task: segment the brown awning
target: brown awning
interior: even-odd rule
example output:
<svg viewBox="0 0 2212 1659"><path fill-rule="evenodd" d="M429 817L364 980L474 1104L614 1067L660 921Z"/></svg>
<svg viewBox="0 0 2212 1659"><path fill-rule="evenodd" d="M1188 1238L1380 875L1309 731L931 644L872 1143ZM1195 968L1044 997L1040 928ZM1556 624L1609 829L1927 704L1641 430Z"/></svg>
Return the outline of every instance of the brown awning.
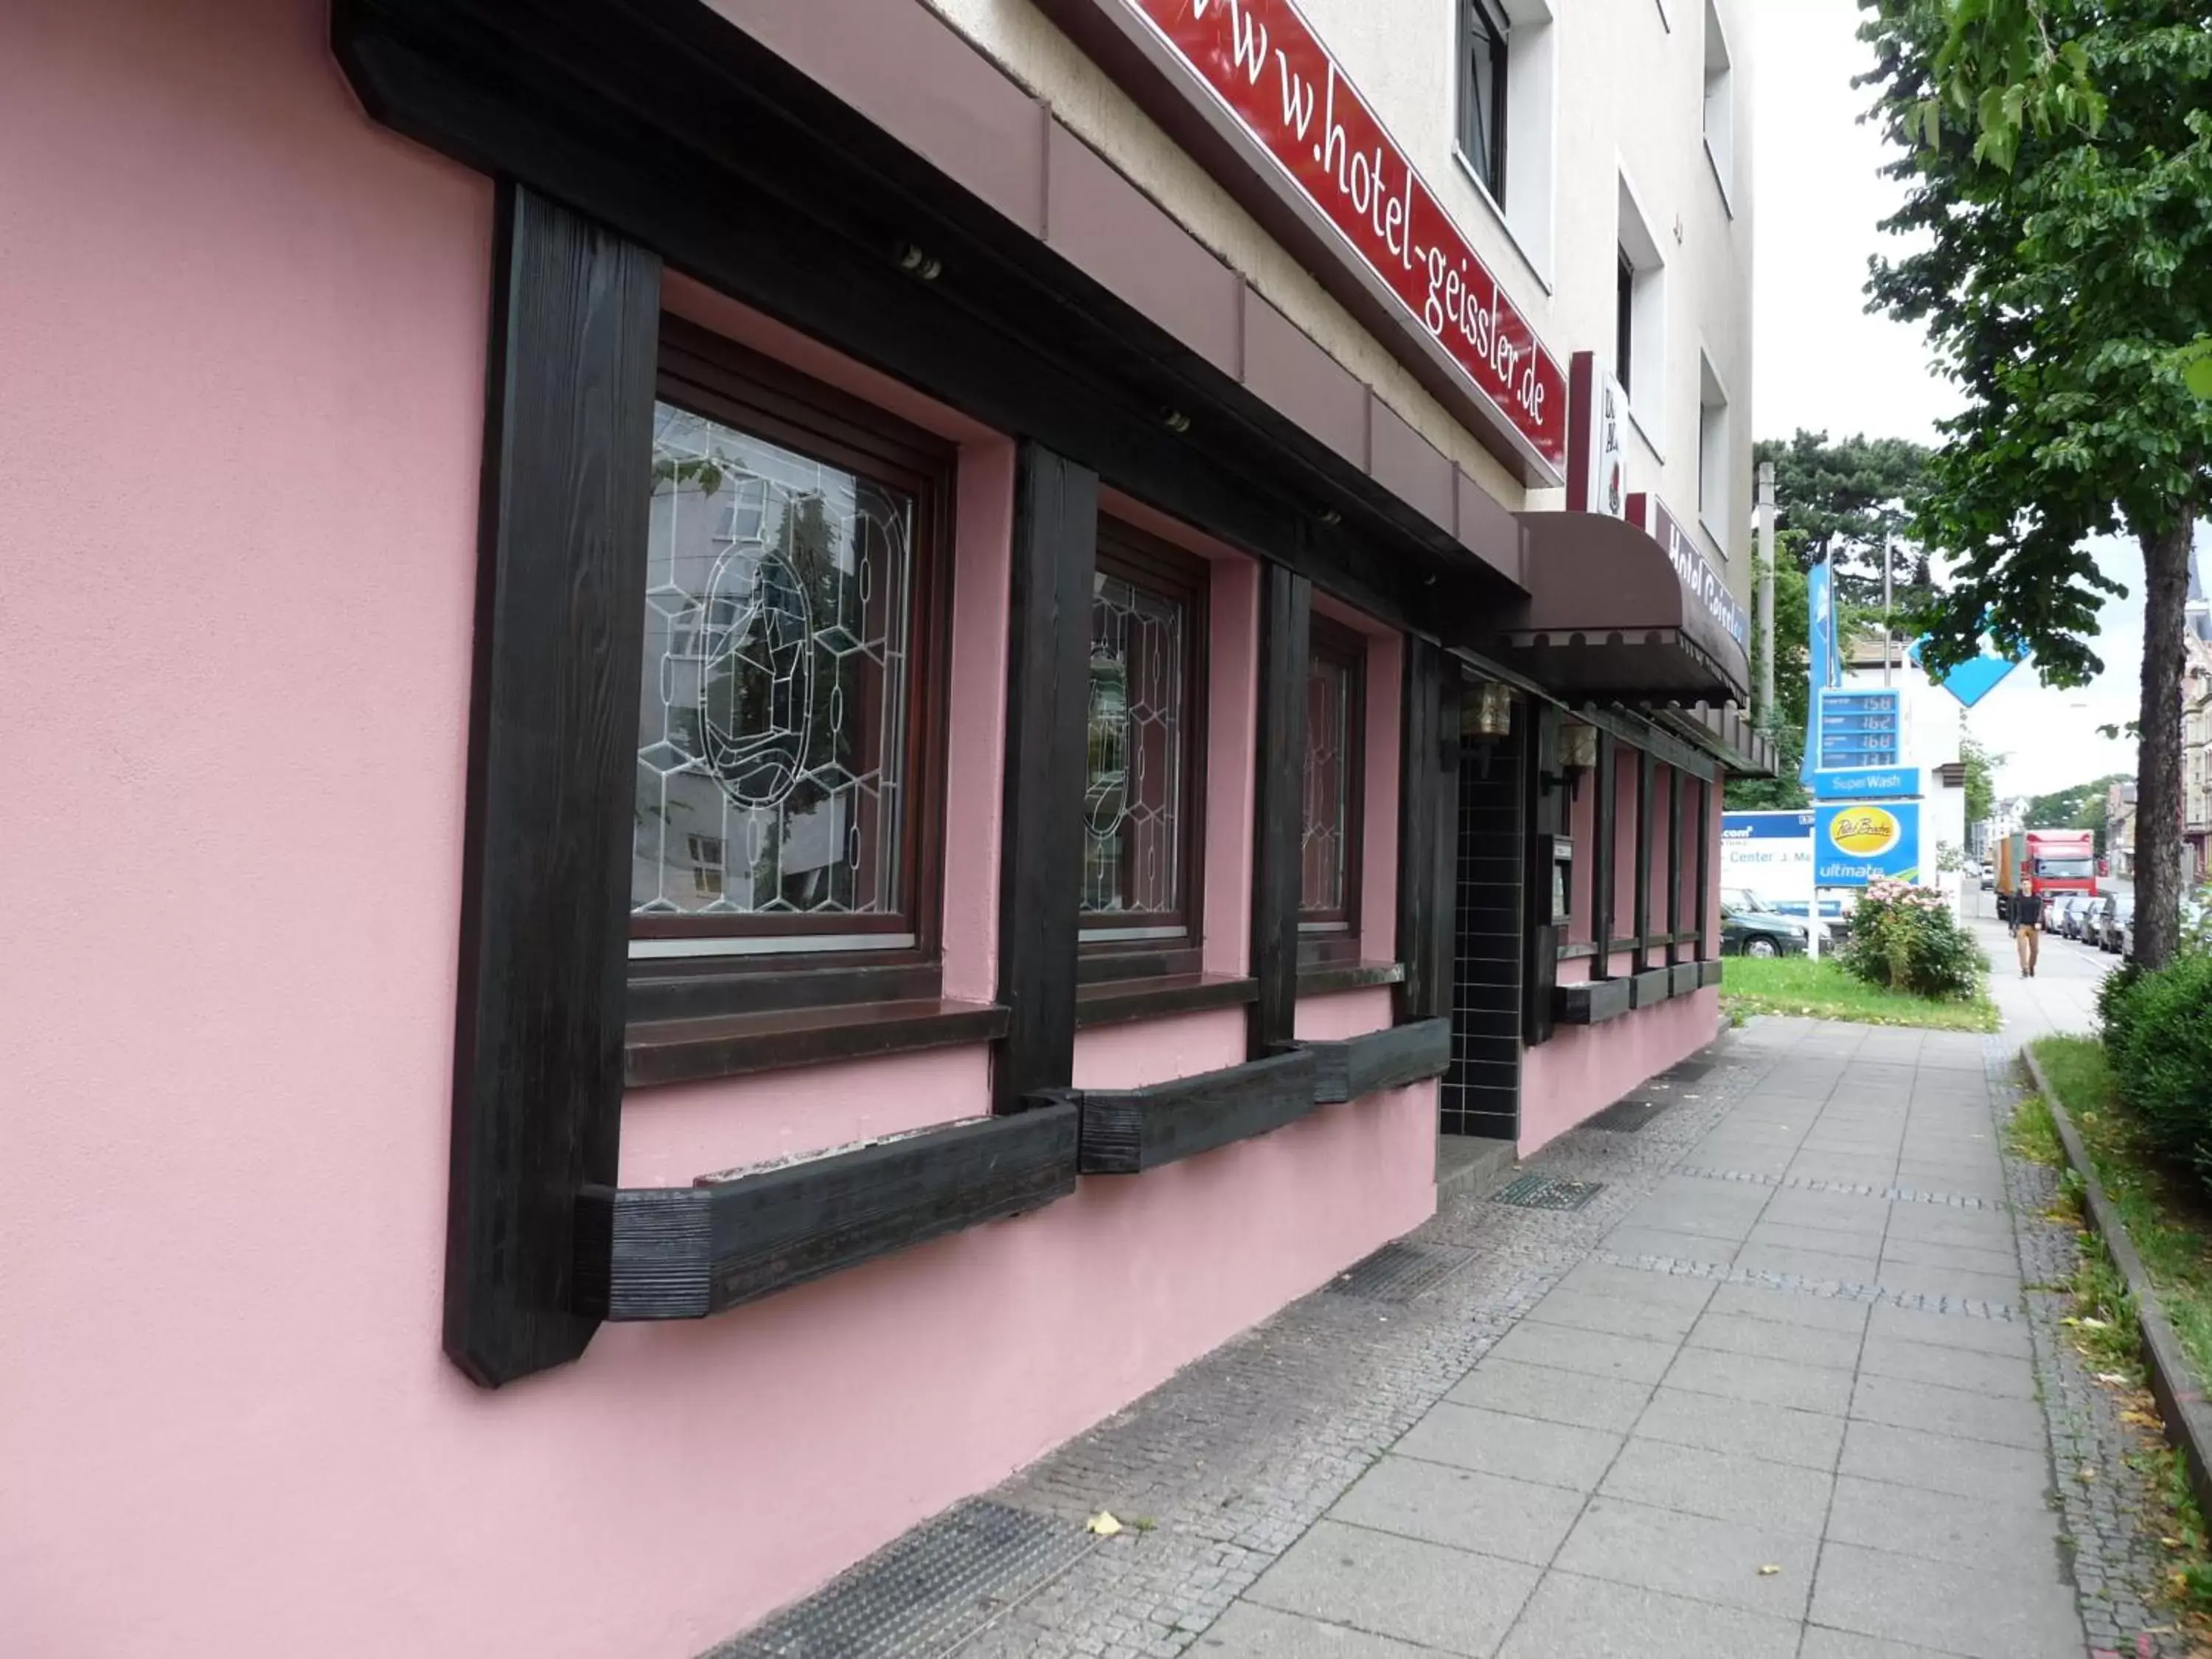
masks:
<svg viewBox="0 0 2212 1659"><path fill-rule="evenodd" d="M1780 753L1768 734L1756 728L1744 713L1732 704L1716 706L1701 702L1687 707L1677 703L1658 708L1646 705L1642 712L1658 724L1690 740L1720 760L1728 771L1738 775L1774 775L1780 768Z"/></svg>
<svg viewBox="0 0 2212 1659"><path fill-rule="evenodd" d="M1747 617L1720 574L1661 506L1631 497L1631 518L1647 518L1658 533L1648 533L1638 522L1591 513L1560 511L1520 513L1522 575L1530 597L1510 613L1486 649L1547 689L1583 696L1659 696L1679 702L1744 700L1748 690Z"/></svg>

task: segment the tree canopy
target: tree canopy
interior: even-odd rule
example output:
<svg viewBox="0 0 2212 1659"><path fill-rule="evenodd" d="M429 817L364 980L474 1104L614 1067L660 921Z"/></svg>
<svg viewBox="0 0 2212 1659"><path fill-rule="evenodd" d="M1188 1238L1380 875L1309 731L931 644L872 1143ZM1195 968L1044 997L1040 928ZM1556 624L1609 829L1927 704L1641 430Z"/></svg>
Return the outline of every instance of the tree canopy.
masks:
<svg viewBox="0 0 2212 1659"><path fill-rule="evenodd" d="M2104 599L2120 591L2084 544L2099 535L2128 532L2143 550L2147 572L2139 787L2143 823L2160 826L2138 850L2139 958L2158 966L2173 950L2179 882L2181 613L2191 529L2212 497L2212 404L2195 397L2185 379L2197 342L2212 330L2212 0L1865 0L1880 119L1906 155L1892 170L1909 185L1905 206L1885 227L1909 236L1917 251L1872 265L1873 304L1926 327L1933 349L1967 398L1930 462L1913 530L1952 564L1949 584L1917 610L1924 658L1937 672L1978 653L1986 632L2007 652L2032 654L2046 684L2078 684L2103 667L2094 644Z"/></svg>
<svg viewBox="0 0 2212 1659"><path fill-rule="evenodd" d="M1794 546L1801 571L1821 562L1832 566L1840 599L1852 605L1872 606L1880 601L1885 539L1906 540L1924 489L1929 450L1908 441L1856 434L1838 440L1800 428L1790 440L1765 440L1754 446L1754 461L1775 465L1778 531L1798 532ZM1899 601L1933 596L1927 557L1915 545L1899 549L1894 578Z"/></svg>
<svg viewBox="0 0 2212 1659"><path fill-rule="evenodd" d="M1809 656L1809 609L1802 532L1793 529L1777 530L1774 633L1776 644L1775 707L1768 724L1781 761L1775 777L1730 777L1725 787L1724 805L1729 810L1798 810L1808 804L1808 797L1799 780L1810 693ZM1757 682L1765 645L1754 635L1752 678ZM1753 585L1764 578L1764 563L1754 564Z"/></svg>

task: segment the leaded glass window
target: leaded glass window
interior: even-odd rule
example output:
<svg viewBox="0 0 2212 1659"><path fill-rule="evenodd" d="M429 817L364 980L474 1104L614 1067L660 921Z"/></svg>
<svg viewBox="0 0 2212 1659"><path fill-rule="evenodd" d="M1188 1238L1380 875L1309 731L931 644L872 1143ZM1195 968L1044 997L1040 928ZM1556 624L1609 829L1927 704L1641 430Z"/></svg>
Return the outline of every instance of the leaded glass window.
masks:
<svg viewBox="0 0 2212 1659"><path fill-rule="evenodd" d="M923 517L915 491L800 447L664 401L656 407L636 773L632 890L633 955L900 948L915 945L911 884L917 562Z"/></svg>
<svg viewBox="0 0 2212 1659"><path fill-rule="evenodd" d="M1308 674L1301 858L1300 927L1307 931L1349 933L1354 921L1359 828L1363 645L1357 635L1316 619L1313 625Z"/></svg>
<svg viewBox="0 0 2212 1659"><path fill-rule="evenodd" d="M1083 940L1092 946L1135 948L1188 939L1197 870L1194 756L1200 720L1204 564L1111 520L1103 523L1093 590L1082 879Z"/></svg>

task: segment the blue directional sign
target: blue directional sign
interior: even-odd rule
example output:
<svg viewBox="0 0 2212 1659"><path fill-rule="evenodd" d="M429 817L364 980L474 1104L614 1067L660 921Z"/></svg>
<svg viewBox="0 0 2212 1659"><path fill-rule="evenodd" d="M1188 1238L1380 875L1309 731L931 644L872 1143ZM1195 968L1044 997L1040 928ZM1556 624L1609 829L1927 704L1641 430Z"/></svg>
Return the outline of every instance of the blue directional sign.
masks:
<svg viewBox="0 0 2212 1659"><path fill-rule="evenodd" d="M1985 650L1983 653L1955 667L1936 682L1967 708L1972 708L2020 665L2020 661ZM1908 654L1916 665L1921 665L1920 642L1917 641L1908 648Z"/></svg>

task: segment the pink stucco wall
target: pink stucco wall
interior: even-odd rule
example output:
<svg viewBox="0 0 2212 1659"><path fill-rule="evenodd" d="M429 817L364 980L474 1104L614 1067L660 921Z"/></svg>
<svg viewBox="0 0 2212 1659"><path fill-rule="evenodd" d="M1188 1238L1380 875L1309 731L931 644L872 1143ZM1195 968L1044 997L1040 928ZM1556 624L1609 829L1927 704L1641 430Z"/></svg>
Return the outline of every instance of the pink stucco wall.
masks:
<svg viewBox="0 0 2212 1659"><path fill-rule="evenodd" d="M1433 1090L1328 1108L1282 1133L1079 1196L695 1325L607 1328L579 1364L489 1394L473 1389L439 1352L439 1308L491 191L484 180L372 126L342 88L314 0L12 0L0 26L0 307L9 393L0 403L0 998L10 1182L0 1241L0 1654L95 1659L129 1654L688 1656L1086 1425L1430 1212ZM642 1183L979 1109L986 1057L964 1049L639 1095L624 1109L623 1178ZM1231 1052L1220 1016L1085 1036L1079 1063L1133 1078ZM994 915L947 915L948 974L988 987ZM995 438L964 440L961 513L988 515L1003 491ZM1372 999L1332 999L1300 1024L1372 1018ZM960 706L992 720L988 664ZM995 868L995 827L968 855ZM991 769L988 732L962 766Z"/></svg>

